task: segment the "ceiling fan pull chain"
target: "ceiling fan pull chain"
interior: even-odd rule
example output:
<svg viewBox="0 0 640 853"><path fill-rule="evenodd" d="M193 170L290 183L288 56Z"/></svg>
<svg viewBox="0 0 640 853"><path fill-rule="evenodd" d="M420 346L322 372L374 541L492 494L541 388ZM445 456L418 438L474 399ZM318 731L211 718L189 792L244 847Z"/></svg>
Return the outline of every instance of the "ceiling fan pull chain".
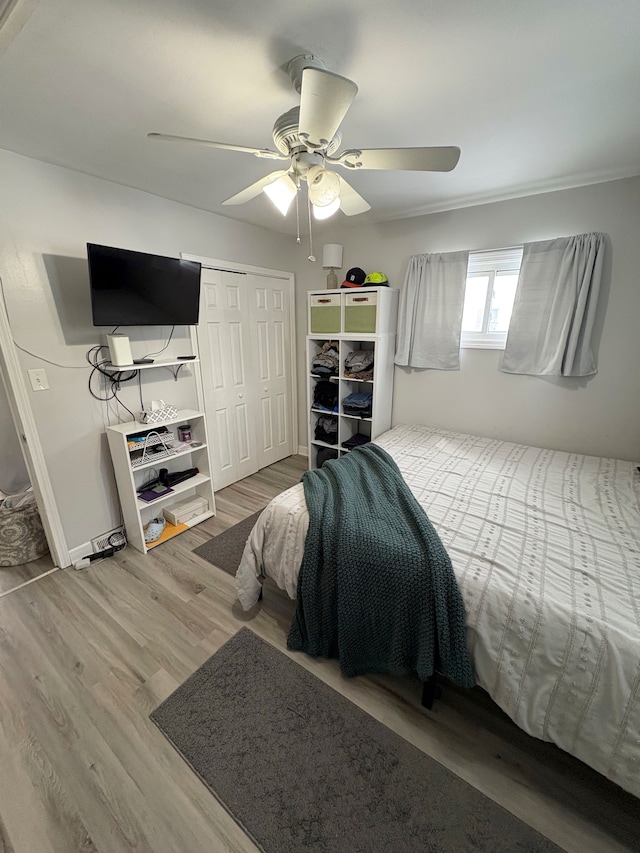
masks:
<svg viewBox="0 0 640 853"><path fill-rule="evenodd" d="M309 227L309 237L310 253L307 259L311 262L315 262L316 259L313 254L312 228L311 206L311 202L307 194L308 219Z"/></svg>
<svg viewBox="0 0 640 853"><path fill-rule="evenodd" d="M300 226L299 203L299 192L298 192L295 199L296 207L296 224L297 230L296 242L299 246L301 242L300 230Z"/></svg>

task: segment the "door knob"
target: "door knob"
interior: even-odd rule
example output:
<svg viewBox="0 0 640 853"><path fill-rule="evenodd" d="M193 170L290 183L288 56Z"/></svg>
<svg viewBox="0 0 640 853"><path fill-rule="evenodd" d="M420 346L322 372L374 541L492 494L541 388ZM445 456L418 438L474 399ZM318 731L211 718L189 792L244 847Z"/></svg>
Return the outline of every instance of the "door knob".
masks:
<svg viewBox="0 0 640 853"><path fill-rule="evenodd" d="M241 399L243 398L243 394L241 392L239 395L240 400Z"/></svg>

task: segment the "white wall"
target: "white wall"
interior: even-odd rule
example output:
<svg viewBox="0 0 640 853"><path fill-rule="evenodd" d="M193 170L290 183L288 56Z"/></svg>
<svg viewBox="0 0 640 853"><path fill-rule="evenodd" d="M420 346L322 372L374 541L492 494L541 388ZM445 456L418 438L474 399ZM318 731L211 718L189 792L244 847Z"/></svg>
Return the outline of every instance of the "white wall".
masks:
<svg viewBox="0 0 640 853"><path fill-rule="evenodd" d="M0 376L0 500L5 495L15 494L27 488L30 482L17 433L10 410L4 382Z"/></svg>
<svg viewBox="0 0 640 853"><path fill-rule="evenodd" d="M338 227L322 237L322 242L337 242L345 245L343 274L351 266L384 271L394 287L401 288L409 256L417 253L507 247L529 241L600 230L610 236L611 245L601 300L600 322L597 328L599 373L589 379L561 379L510 375L498 372L499 351L463 350L460 371L411 371L396 367L393 423L416 422L541 446L640 461L640 177L424 216L384 225ZM298 281L300 290L324 287L323 271L302 268ZM301 330L306 322L302 293L297 307ZM300 436L305 436L306 417L301 415Z"/></svg>
<svg viewBox="0 0 640 853"><path fill-rule="evenodd" d="M92 242L172 256L183 252L282 270L294 270L296 240L257 227L246 226L221 217L68 170L0 151L0 270L14 341L36 355L20 352L20 364L26 370L45 367L51 389L29 394L69 549L74 548L119 524L119 508L104 431L108 415L105 405L92 399L87 390L89 369L84 356L91 345L104 342L105 330L92 327L85 243ZM182 407L196 405L194 378L185 377L175 382L167 369L144 371L144 399L161 398ZM149 330L132 330L132 347L134 358L162 345L162 340L148 337ZM163 358L192 351L185 327L181 327ZM140 410L137 384L131 382L119 395L134 413ZM131 418L121 409L122 421Z"/></svg>
<svg viewBox="0 0 640 853"><path fill-rule="evenodd" d="M13 335L18 344L37 355L19 354L23 369L46 367L50 391L32 392L30 398L69 548L75 547L115 526L120 516L104 433L107 413L87 392L86 350L101 339L102 330L91 327L85 243L95 242L175 256L182 252L295 272L297 287L298 364L303 366L307 291L325 286L326 273L318 263L308 264L306 247L297 247L294 238L233 221L68 170L0 151L0 267ZM602 300L603 316L599 336L599 374L587 380L561 380L500 374L496 351L464 350L460 372L395 370L394 423L413 421L540 445L640 460L640 336L636 327L640 313L640 177L378 225L360 226L343 218L313 228L316 256L326 241L345 245L343 274L351 265L386 272L394 287L401 287L409 256L416 253L509 246L526 241L597 230L609 233L612 247ZM196 403L192 380L175 381L154 370L145 372L144 398L161 397L182 406ZM304 369L298 374L300 440L304 444L307 431ZM157 344L140 329L133 342L134 356ZM122 398L132 411L140 409L136 386L123 389ZM182 329L165 355L180 355L189 345ZM64 366L48 364L40 356Z"/></svg>

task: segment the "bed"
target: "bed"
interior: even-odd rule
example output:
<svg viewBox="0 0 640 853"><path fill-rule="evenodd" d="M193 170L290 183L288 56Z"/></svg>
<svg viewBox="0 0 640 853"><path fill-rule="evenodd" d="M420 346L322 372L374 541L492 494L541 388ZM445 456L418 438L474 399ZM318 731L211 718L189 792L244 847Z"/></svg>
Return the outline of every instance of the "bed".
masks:
<svg viewBox="0 0 640 853"><path fill-rule="evenodd" d="M467 642L479 684L520 727L533 736L553 742L640 798L640 474L632 462L554 451L416 425L402 425L383 433L375 441L394 458L407 484L437 530L449 554L465 605ZM236 577L238 598L246 610L259 599L262 577L269 576L294 599L308 521L302 483L277 496L263 511L248 539Z"/></svg>

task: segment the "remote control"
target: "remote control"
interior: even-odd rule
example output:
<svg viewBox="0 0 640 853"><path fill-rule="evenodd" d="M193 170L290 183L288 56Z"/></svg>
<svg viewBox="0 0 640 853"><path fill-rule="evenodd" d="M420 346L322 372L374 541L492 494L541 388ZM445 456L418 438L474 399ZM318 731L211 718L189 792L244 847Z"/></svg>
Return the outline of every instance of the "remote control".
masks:
<svg viewBox="0 0 640 853"><path fill-rule="evenodd" d="M150 364L154 363L154 359L148 358L143 358L139 359L134 359L133 362L134 365Z"/></svg>
<svg viewBox="0 0 640 853"><path fill-rule="evenodd" d="M192 360L196 358L196 356L194 355L183 355L181 356L177 356L178 361L179 360Z"/></svg>

